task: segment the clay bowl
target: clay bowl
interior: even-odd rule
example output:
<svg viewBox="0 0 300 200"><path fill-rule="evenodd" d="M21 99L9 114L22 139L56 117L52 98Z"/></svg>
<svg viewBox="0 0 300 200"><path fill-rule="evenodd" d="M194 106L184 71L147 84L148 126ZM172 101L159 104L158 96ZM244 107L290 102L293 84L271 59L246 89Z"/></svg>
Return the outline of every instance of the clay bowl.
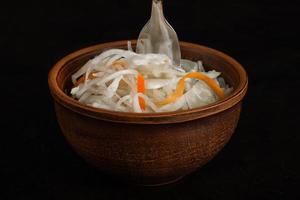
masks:
<svg viewBox="0 0 300 200"><path fill-rule="evenodd" d="M127 48L127 41L118 41L89 47L75 52L61 59L52 69L49 74L49 87L54 100L57 120L66 139L76 152L90 164L103 172L143 185L159 185L173 182L196 170L208 162L221 150L231 137L237 125L241 109L241 102L246 92L248 83L246 72L240 64L229 56L210 48L190 43L180 42L183 58L195 60L202 60L206 69L214 69L221 72L226 81L234 88L234 92L228 97L218 102L201 108L184 111L149 114L123 113L99 109L84 105L73 99L68 95L72 84L70 76L91 58L105 50L112 48Z"/></svg>

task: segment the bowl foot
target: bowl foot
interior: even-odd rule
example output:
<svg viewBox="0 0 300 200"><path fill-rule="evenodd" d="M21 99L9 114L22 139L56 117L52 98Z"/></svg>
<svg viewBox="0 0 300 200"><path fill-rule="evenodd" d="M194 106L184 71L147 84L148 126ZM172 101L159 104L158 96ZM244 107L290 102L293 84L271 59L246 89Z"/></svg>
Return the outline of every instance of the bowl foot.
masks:
<svg viewBox="0 0 300 200"><path fill-rule="evenodd" d="M156 183L136 183L136 185L144 187L159 187L172 185L177 183L181 181L185 176L181 176L179 177L178 177L171 179L167 181Z"/></svg>

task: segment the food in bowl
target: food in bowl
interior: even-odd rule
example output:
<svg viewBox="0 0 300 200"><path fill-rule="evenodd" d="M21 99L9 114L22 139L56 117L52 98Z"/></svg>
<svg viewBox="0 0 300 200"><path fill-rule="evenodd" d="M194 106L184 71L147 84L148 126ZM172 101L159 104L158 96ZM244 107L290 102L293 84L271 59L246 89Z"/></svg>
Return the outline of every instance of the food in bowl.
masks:
<svg viewBox="0 0 300 200"><path fill-rule="evenodd" d="M128 50L118 49L113 49L107 50L90 60L75 73L72 76L73 87L70 93L72 97L85 104L93 107L116 111L125 112L147 113L156 112L166 112L191 109L201 107L216 102L231 93L232 89L224 80L220 75L222 74L214 70L209 71L205 71L201 61L196 62L185 59L181 59L181 66L175 66L170 58L163 54L136 54L133 50L129 41L128 44Z"/></svg>

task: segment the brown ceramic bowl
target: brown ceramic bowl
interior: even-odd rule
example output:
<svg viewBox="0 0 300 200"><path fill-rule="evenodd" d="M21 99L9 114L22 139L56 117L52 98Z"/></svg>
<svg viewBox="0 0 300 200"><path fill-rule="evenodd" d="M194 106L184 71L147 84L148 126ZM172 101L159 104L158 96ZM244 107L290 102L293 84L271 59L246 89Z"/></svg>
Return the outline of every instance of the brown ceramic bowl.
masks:
<svg viewBox="0 0 300 200"><path fill-rule="evenodd" d="M206 69L214 69L221 72L226 81L235 89L229 97L208 106L190 110L173 112L144 114L117 112L86 106L73 99L68 95L71 87L71 75L90 59L105 50L112 48L127 48L127 41L118 41L89 47L75 52L61 59L52 69L49 74L49 85L51 93L54 99L57 118L63 134L74 150L88 162L103 172L118 176L142 185L158 185L172 182L196 170L208 162L221 150L231 137L237 125L241 109L241 102L246 92L248 83L246 72L240 64L229 56L210 48L190 43L181 42L182 57L194 60L202 60Z"/></svg>

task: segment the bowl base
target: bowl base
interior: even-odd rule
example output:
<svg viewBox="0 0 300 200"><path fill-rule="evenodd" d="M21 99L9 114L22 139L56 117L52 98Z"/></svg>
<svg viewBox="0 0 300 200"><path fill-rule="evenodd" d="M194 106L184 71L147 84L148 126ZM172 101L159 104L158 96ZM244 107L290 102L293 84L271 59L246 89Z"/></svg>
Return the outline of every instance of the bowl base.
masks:
<svg viewBox="0 0 300 200"><path fill-rule="evenodd" d="M144 183L136 183L136 185L144 187L158 187L167 186L171 185L176 184L181 181L182 181L185 176L179 176L181 177L177 177L167 181L156 183L148 183L150 184Z"/></svg>

